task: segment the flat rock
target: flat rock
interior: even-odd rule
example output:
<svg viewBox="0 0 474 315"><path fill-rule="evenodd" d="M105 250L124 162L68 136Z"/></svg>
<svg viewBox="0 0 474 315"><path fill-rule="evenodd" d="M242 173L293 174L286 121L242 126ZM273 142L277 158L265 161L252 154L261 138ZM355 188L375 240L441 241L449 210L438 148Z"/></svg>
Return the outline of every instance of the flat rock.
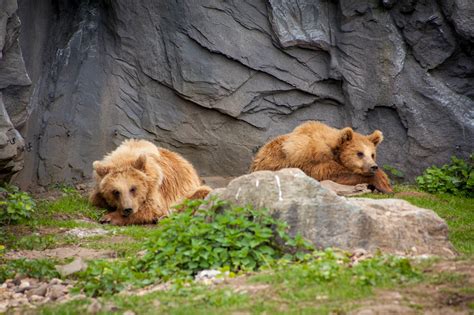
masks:
<svg viewBox="0 0 474 315"><path fill-rule="evenodd" d="M84 238L96 236L102 236L108 234L108 231L105 230L101 228L90 229L86 228L74 228L72 229L67 231L65 234L73 236L80 238Z"/></svg>
<svg viewBox="0 0 474 315"><path fill-rule="evenodd" d="M71 263L64 265L60 265L56 266L57 271L64 277L66 277L74 273L85 270L87 267L87 263L80 257L75 258Z"/></svg>
<svg viewBox="0 0 474 315"><path fill-rule="evenodd" d="M300 169L284 169L276 172L261 171L235 178L226 188L215 189L208 198L214 196L238 205L252 205L256 208L268 208L273 216L287 222L290 227L290 234L299 233L319 248L336 247L348 250L362 249L372 252L380 249L387 253L406 255L420 255L425 254L451 257L455 255L454 249L448 239L448 226L434 211L416 207L402 200L392 199L377 200L361 198L349 199L339 196L321 186L319 182L307 176Z"/></svg>

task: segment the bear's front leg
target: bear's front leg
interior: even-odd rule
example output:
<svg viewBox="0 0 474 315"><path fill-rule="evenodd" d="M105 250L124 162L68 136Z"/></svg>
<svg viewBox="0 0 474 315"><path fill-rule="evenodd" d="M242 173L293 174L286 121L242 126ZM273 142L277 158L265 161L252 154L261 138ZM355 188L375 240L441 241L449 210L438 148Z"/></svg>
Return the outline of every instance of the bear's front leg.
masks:
<svg viewBox="0 0 474 315"><path fill-rule="evenodd" d="M393 193L393 190L390 184L389 178L388 177L382 170L378 169L375 174L375 175L371 177L371 182L369 183L376 187L375 188L383 193Z"/></svg>
<svg viewBox="0 0 474 315"><path fill-rule="evenodd" d="M119 212L120 211L113 211L115 212L111 212L103 216L99 221L100 223L105 224L109 224L122 226L125 225L130 224L128 219L127 217L123 217Z"/></svg>

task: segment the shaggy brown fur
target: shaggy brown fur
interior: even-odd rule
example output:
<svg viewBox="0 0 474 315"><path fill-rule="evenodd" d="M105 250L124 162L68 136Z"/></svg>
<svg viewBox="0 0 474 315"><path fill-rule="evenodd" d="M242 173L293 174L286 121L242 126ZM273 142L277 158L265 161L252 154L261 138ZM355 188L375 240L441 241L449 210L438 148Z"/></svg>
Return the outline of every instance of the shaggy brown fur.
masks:
<svg viewBox="0 0 474 315"><path fill-rule="evenodd" d="M204 198L210 192L210 188L202 185L197 173L192 165L180 155L165 149L157 147L150 142L143 140L126 140L114 151L105 156L103 160L93 162L96 185L90 197L91 202L98 207L105 208L111 211L102 218L100 222L120 225L153 223L161 218L168 215L171 207L178 204L187 198L192 199Z"/></svg>
<svg viewBox="0 0 474 315"><path fill-rule="evenodd" d="M353 185L364 183L371 184L380 191L388 193L393 191L390 185L387 175L379 169L375 161L376 155L376 147L383 139L382 133L377 130L367 136L355 132L349 127L339 130L318 122L311 121L304 123L296 128L291 133L279 136L263 146L256 155L251 166L251 171L266 170L279 170L283 168L299 168L308 175L318 180L331 180L340 184Z"/></svg>

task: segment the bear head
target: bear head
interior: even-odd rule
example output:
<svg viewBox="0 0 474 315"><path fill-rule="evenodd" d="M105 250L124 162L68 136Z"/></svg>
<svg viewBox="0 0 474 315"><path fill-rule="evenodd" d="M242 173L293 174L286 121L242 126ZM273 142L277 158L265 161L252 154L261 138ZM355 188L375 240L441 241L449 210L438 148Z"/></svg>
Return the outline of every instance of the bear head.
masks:
<svg viewBox="0 0 474 315"><path fill-rule="evenodd" d="M139 211L143 203L147 200L151 185L150 178L146 172L146 167L147 159L146 155L141 155L127 167L119 168L115 168L105 165L101 162L97 161L93 163L93 168L95 172L101 179L99 186L99 190L106 203L114 210L119 212L122 216L127 217Z"/></svg>
<svg viewBox="0 0 474 315"><path fill-rule="evenodd" d="M377 130L372 133L372 134L365 136L355 132L349 127L341 130L339 140L338 152L340 161L343 165L354 173L366 176L373 176L378 169L376 161L376 148L383 140L383 135L381 131Z"/></svg>

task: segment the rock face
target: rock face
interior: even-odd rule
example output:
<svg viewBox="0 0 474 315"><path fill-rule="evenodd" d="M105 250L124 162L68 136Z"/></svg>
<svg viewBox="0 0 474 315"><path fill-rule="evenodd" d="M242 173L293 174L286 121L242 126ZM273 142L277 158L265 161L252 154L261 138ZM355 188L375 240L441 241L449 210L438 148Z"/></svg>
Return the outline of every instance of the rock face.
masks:
<svg viewBox="0 0 474 315"><path fill-rule="evenodd" d="M416 207L405 201L393 199L377 200L363 198L349 199L338 196L333 192L322 187L319 182L307 176L298 169L285 169L277 172L261 171L239 177L232 181L227 187L215 190L211 195L238 205L250 204L257 208L268 208L274 216L287 222L290 227L290 234L300 233L319 248L334 247L350 250L361 248L373 252L379 249L387 253L404 254L431 254L450 257L454 256L453 248L448 239L448 229L446 223L433 211Z"/></svg>
<svg viewBox="0 0 474 315"><path fill-rule="evenodd" d="M468 0L431 1L373 0L250 0L241 1L191 0L161 1L17 0L2 1L0 20L0 44L3 53L0 66L0 109L5 108L11 123L0 124L0 147L18 129L26 140L25 167L16 179L17 183L46 185L56 182L80 181L91 176L91 162L114 148L125 138L136 137L149 139L164 147L178 151L194 163L202 176L235 176L245 173L256 150L272 137L289 131L302 122L311 119L323 121L335 127L352 126L363 134L378 128L384 132L386 140L379 149L379 165L388 164L402 171L409 180L428 166L447 162L452 154L465 157L474 150L474 49L473 2ZM11 174L21 163L20 150L12 148L0 164L1 172ZM27 76L22 62L21 50L26 63ZM20 30L21 51L16 41Z"/></svg>
<svg viewBox="0 0 474 315"><path fill-rule="evenodd" d="M24 140L16 128L25 123L25 117L28 116L26 108L15 108L14 106L21 107L21 87L30 85L31 82L26 71L22 56L18 37L20 29L20 21L16 13L17 9L17 4L16 0L5 0L0 2L0 182L5 181L9 181L14 174L23 168L23 162ZM18 94L19 98L12 107L9 103L10 93Z"/></svg>

